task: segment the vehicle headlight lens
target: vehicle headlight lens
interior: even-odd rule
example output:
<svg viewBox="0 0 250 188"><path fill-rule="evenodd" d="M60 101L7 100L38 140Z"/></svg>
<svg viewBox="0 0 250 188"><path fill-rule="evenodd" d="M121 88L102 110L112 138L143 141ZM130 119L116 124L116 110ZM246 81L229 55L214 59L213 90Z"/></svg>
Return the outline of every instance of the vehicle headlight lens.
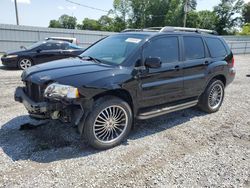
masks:
<svg viewBox="0 0 250 188"><path fill-rule="evenodd" d="M18 55L6 55L5 58L14 58L18 57Z"/></svg>
<svg viewBox="0 0 250 188"><path fill-rule="evenodd" d="M54 98L56 99L65 98L65 97L70 99L79 98L79 93L77 88L71 86L65 85L54 83L49 85L48 85L46 89L45 88L44 96L48 98Z"/></svg>

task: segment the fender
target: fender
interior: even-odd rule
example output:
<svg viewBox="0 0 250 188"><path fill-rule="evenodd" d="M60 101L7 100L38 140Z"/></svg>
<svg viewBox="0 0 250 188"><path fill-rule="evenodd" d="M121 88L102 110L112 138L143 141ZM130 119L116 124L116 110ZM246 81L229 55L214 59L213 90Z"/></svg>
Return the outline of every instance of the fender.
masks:
<svg viewBox="0 0 250 188"><path fill-rule="evenodd" d="M227 75L229 70L228 63L225 61L216 61L211 63L210 63L207 68L206 77L206 82L203 89L205 90L205 89L209 83L214 77L218 76L222 75L221 76L225 77L226 80L227 76L225 75Z"/></svg>

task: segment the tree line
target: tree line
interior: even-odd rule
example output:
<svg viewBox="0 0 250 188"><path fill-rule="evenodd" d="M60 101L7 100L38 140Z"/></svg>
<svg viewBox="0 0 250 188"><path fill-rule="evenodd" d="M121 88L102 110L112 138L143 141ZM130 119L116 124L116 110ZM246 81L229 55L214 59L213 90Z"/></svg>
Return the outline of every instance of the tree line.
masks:
<svg viewBox="0 0 250 188"><path fill-rule="evenodd" d="M101 16L98 20L86 18L80 23L78 23L76 17L63 14L58 20L51 20L48 27L55 28L77 29L84 30L90 30L113 31L118 32L123 30L126 28L145 28L150 27L173 26L177 26L182 27L184 24L184 20L185 12L187 12L186 17L186 27L200 28L216 30L220 34L224 35L237 33L239 28L243 28L241 34L250 34L250 3L244 4L244 0L220 0L220 3L213 8L213 10L206 10L198 11L196 10L197 0L130 0L114 0L113 5L113 9L109 11L107 15Z"/></svg>

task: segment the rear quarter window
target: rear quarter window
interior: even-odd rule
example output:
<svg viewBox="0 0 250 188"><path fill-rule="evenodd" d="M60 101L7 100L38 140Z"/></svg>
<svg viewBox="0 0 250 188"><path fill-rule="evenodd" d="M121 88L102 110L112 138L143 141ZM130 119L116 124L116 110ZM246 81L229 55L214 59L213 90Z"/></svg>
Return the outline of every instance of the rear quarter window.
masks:
<svg viewBox="0 0 250 188"><path fill-rule="evenodd" d="M183 37L185 53L186 60L200 59L205 58L205 51L203 41L201 37L185 36Z"/></svg>
<svg viewBox="0 0 250 188"><path fill-rule="evenodd" d="M218 57L223 57L227 55L227 51L225 46L221 40L217 38L212 38L206 37L205 40L209 50L211 57L215 58Z"/></svg>

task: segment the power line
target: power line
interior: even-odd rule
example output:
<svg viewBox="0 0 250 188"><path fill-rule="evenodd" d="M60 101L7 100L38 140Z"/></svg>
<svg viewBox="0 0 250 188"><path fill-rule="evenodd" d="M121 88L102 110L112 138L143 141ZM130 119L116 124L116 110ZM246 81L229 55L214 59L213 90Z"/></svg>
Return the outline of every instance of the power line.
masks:
<svg viewBox="0 0 250 188"><path fill-rule="evenodd" d="M66 0L67 2L80 6L91 9L100 11L108 13L109 11L97 8L82 4L80 4L80 3L69 0Z"/></svg>

